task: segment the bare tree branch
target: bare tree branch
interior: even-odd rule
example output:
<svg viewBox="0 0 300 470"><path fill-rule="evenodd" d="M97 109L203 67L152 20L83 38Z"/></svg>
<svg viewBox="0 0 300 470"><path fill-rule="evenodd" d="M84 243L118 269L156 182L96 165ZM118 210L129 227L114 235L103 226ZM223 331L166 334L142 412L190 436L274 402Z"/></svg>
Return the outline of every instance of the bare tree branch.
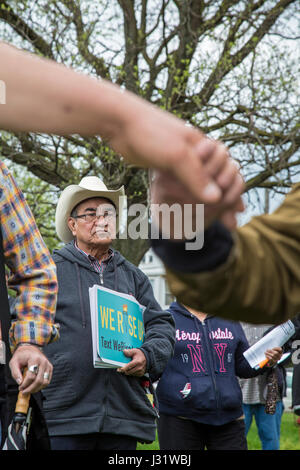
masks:
<svg viewBox="0 0 300 470"><path fill-rule="evenodd" d="M49 58L54 59L54 54L53 56L51 45L47 43L43 37L36 33L19 15L15 13L10 5L5 1L1 1L0 18L11 26L17 34L27 41L29 41L33 46L35 50L40 52L44 56Z"/></svg>
<svg viewBox="0 0 300 470"><path fill-rule="evenodd" d="M291 0L281 0L266 14L266 18L251 36L244 46L239 49L236 53L232 54L230 52L235 43L235 38L239 27L242 23L242 19L258 8L262 2L258 2L251 5L246 5L244 13L237 18L236 23L231 26L228 36L224 44L223 51L219 60L210 76L203 87L199 97L199 101L202 106L208 103L209 100L216 90L216 87L229 72L238 65L256 48L258 44L268 32L287 6L294 2Z"/></svg>
<svg viewBox="0 0 300 470"><path fill-rule="evenodd" d="M260 186L279 193L282 188L289 187L300 171L299 109L295 79L296 67L293 54L286 54L283 45L290 51L298 36L289 18L297 15L296 0L217 0L213 2L202 0L96 0L89 2L82 0L7 0L0 3L0 34L5 40L85 72L111 80L156 104L173 112L212 137L222 139L240 164L247 183L247 191ZM83 176L92 174L100 176L108 186L114 189L124 184L130 202L146 202L148 195L147 171L124 163L101 138L87 138L77 135L59 137L34 134L15 134L3 133L0 137L0 154L10 161L24 182L26 194L32 205L41 227L51 244L55 241L55 231L48 219L53 212L57 198L56 193L68 184L77 183ZM127 245L125 240L120 246L125 255L137 263L148 247L145 243ZM49 184L54 185L54 193L46 192Z"/></svg>
<svg viewBox="0 0 300 470"><path fill-rule="evenodd" d="M293 162L288 165L287 163L290 158L295 152L296 149L299 149L299 146L297 147L291 143L290 147L283 151L278 157L276 161L269 164L268 168L267 168L254 177L246 181L246 188L248 192L251 189L259 186L263 183L269 178L276 175L276 173L285 168L292 166L297 166L300 161Z"/></svg>
<svg viewBox="0 0 300 470"><path fill-rule="evenodd" d="M109 70L104 61L100 58L96 56L90 51L89 36L90 33L87 30L84 25L81 12L80 7L74 0L60 0L62 4L66 6L72 14L72 19L75 25L77 37L77 45L80 53L87 63L91 65L94 69L99 77L111 79L110 75Z"/></svg>

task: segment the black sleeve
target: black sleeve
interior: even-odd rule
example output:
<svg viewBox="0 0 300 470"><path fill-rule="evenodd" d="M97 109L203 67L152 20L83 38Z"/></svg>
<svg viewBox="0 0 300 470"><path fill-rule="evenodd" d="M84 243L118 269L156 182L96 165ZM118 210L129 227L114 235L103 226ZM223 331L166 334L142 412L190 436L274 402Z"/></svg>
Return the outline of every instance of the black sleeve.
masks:
<svg viewBox="0 0 300 470"><path fill-rule="evenodd" d="M249 344L244 331L241 325L237 323L237 329L239 340L238 345L235 352L235 371L237 376L241 378L251 378L263 374L263 369L255 370L257 369L252 368L247 360L244 356L243 353L249 348Z"/></svg>
<svg viewBox="0 0 300 470"><path fill-rule="evenodd" d="M185 247L186 242L161 239L151 240L151 245L154 251L162 260L166 266L175 271L193 273L212 270L223 264L227 259L233 245L233 240L230 232L221 222L215 221L204 233L204 246L199 250L186 250Z"/></svg>
<svg viewBox="0 0 300 470"><path fill-rule="evenodd" d="M156 300L154 296L151 284L146 275L141 272L136 272L136 277L138 284L138 291L137 300L146 307L144 314L144 322L145 332L144 341L140 349L144 352L147 362L147 370L152 381L158 380L172 356L174 351L175 343L175 323L172 315L169 311L163 310Z"/></svg>

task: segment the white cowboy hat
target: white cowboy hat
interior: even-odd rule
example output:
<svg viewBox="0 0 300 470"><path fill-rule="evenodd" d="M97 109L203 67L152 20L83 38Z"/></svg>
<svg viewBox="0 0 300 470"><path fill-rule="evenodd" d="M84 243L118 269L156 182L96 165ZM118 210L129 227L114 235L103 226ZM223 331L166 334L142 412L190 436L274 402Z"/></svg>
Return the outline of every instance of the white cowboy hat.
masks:
<svg viewBox="0 0 300 470"><path fill-rule="evenodd" d="M73 209L81 202L87 199L97 197L107 198L112 201L116 208L118 216L117 223L117 232L119 229L124 205L125 195L124 186L123 186L117 190L108 190L106 186L101 179L95 176L88 176L83 178L78 185L71 185L66 187L62 192L57 204L55 220L56 230L58 237L65 243L72 241L73 237L67 222Z"/></svg>

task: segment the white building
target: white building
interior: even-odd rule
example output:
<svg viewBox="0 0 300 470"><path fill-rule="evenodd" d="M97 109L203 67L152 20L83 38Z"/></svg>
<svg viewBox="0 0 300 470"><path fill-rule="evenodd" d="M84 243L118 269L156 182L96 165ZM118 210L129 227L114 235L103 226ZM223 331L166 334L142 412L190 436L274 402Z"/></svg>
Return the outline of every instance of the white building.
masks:
<svg viewBox="0 0 300 470"><path fill-rule="evenodd" d="M164 266L160 259L154 253L151 248L144 256L140 264L139 263L139 268L147 275L151 283L154 293L156 299L163 309L168 308L171 303L175 300L174 296L171 294L167 283L165 277L165 271Z"/></svg>

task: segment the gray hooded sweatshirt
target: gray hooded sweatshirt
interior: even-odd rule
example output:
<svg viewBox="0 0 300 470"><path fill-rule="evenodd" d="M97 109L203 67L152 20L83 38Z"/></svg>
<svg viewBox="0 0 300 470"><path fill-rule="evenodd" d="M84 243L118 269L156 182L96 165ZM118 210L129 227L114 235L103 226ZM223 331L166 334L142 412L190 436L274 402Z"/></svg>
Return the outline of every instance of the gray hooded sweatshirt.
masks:
<svg viewBox="0 0 300 470"><path fill-rule="evenodd" d="M42 391L45 397L44 409L50 436L94 433L99 432L131 436L142 442L152 442L155 438L157 412L148 399L143 383L146 379L120 374L114 369L97 369L93 368L90 313L88 288L96 284L124 293L133 295L146 309L144 313L145 336L142 348L147 360L147 371L153 380L158 380L172 354L175 341L175 331L172 316L161 308L154 297L151 285L146 275L117 252L109 259L102 275L95 271L87 257L75 248L73 241L60 250L54 252L53 258L56 264L59 287L56 320L60 325L60 340L45 347L45 353L54 366L53 377L49 386Z"/></svg>

